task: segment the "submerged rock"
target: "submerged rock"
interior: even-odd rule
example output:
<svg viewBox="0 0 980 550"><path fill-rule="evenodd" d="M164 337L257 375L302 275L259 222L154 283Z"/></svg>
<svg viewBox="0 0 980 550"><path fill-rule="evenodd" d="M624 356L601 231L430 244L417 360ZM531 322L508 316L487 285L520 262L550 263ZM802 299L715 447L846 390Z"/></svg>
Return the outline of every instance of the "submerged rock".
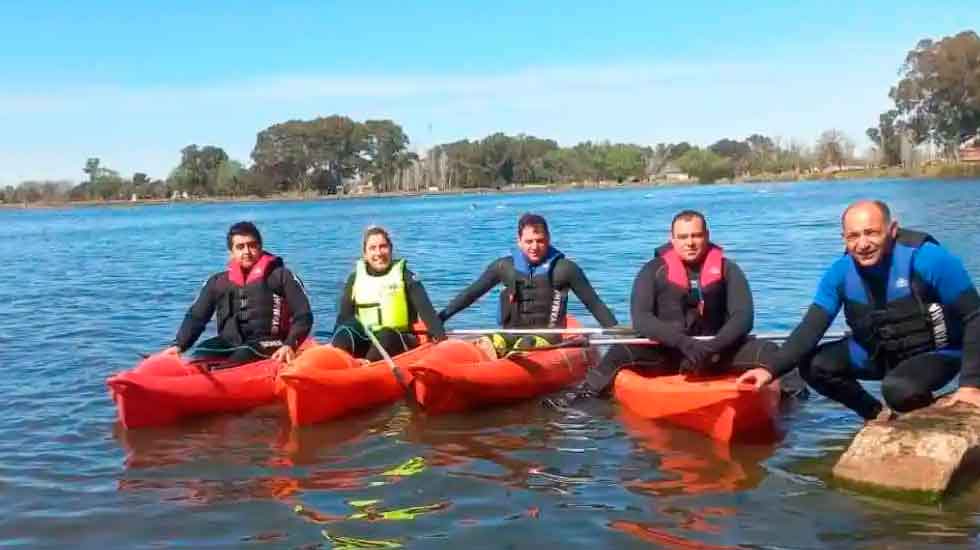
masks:
<svg viewBox="0 0 980 550"><path fill-rule="evenodd" d="M856 436L833 470L834 477L850 483L887 492L912 493L936 499L946 492L953 480L972 477L978 472L977 461L980 456L980 410L968 404L958 404L949 408L928 407L901 416L895 420L883 423L868 423Z"/></svg>

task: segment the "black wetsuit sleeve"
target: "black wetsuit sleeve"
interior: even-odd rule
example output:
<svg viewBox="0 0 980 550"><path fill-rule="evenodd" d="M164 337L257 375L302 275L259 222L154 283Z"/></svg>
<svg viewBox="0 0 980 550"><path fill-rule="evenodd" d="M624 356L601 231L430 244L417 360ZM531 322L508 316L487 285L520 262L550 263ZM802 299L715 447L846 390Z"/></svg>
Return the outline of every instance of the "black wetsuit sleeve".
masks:
<svg viewBox="0 0 980 550"><path fill-rule="evenodd" d="M502 281L500 274L504 271L502 264L506 258L501 258L491 263L481 276L453 299L439 314L439 318L444 322L448 320L455 314L469 306L485 294Z"/></svg>
<svg viewBox="0 0 980 550"><path fill-rule="evenodd" d="M754 320L754 306L750 287L744 273L738 265L725 259L726 306L728 318L709 344L715 352L719 352L730 349L752 331Z"/></svg>
<svg viewBox="0 0 980 550"><path fill-rule="evenodd" d="M304 341L312 330L313 322L313 314L309 300L302 282L287 268L280 268L280 275L283 293L291 316L289 332L283 343L295 349Z"/></svg>
<svg viewBox="0 0 980 550"><path fill-rule="evenodd" d="M335 322L335 326L351 321L356 317L356 311L353 299L353 290L356 274L352 272L346 281L344 286L341 291L339 298L338 311Z"/></svg>
<svg viewBox="0 0 980 550"><path fill-rule="evenodd" d="M960 378L960 386L971 387L980 387L980 297L972 285L960 295L955 303L955 307L961 318L963 333L962 364Z"/></svg>
<svg viewBox="0 0 980 550"><path fill-rule="evenodd" d="M637 333L647 338L655 340L669 347L678 348L685 336L680 327L661 321L655 314L658 285L657 278L658 272L665 268L663 262L655 259L648 262L641 270L634 281L631 297L631 315L633 326Z"/></svg>
<svg viewBox="0 0 980 550"><path fill-rule="evenodd" d="M816 304L812 304L807 311L799 325L795 328L776 354L771 365L765 366L776 378L793 370L804 356L815 349L831 324L833 320L824 308Z"/></svg>
<svg viewBox="0 0 980 550"><path fill-rule="evenodd" d="M554 279L559 288L567 285L601 325L606 328L616 325L618 321L613 313L600 298L583 271L575 262L563 258L555 268Z"/></svg>
<svg viewBox="0 0 980 550"><path fill-rule="evenodd" d="M196 300L189 308L173 342L182 352L192 347L203 332L214 314L216 307L215 289L218 278L223 274L215 274L203 285Z"/></svg>
<svg viewBox="0 0 980 550"><path fill-rule="evenodd" d="M442 321L437 314L425 289L421 281L410 271L406 270L404 275L409 305L426 325L428 334L435 340L441 340L445 338L445 332Z"/></svg>

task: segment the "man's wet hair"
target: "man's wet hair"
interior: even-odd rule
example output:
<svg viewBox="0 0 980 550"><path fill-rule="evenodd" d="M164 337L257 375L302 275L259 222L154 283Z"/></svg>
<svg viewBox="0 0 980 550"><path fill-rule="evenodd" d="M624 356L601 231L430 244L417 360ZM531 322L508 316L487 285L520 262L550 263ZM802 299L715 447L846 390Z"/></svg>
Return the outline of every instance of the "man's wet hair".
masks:
<svg viewBox="0 0 980 550"><path fill-rule="evenodd" d="M538 214L530 213L525 213L518 219L517 233L519 237L522 233L523 229L528 226L536 228L547 236L550 236L548 225L544 217Z"/></svg>
<svg viewBox="0 0 980 550"><path fill-rule="evenodd" d="M674 215L670 225L670 231L672 235L675 224L679 220L687 220L695 218L700 219L702 222L705 232L708 232L708 223L705 217L701 212L694 210L687 209L681 211Z"/></svg>
<svg viewBox="0 0 980 550"><path fill-rule="evenodd" d="M865 199L856 201L847 206L841 215L840 222L843 229L845 218L849 211L858 206L866 204L871 204L877 207L883 216L885 225L891 224L891 214L890 209L886 203L880 200L870 200Z"/></svg>
<svg viewBox="0 0 980 550"><path fill-rule="evenodd" d="M232 247L232 241L234 236L251 236L257 241L260 247L262 246L262 238L260 233L256 226L252 222L246 221L242 221L234 224L229 228L226 239L227 243L227 247L230 251Z"/></svg>

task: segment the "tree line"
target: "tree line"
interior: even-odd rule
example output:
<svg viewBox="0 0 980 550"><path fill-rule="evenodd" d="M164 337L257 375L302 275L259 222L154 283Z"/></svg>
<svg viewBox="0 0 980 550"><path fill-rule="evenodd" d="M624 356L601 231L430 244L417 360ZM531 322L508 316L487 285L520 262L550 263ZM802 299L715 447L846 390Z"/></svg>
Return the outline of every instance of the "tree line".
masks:
<svg viewBox="0 0 980 550"><path fill-rule="evenodd" d="M220 146L191 144L181 150L181 161L165 179L154 179L140 172L127 179L95 158L89 158L83 170L87 179L76 185L68 181L48 182L30 181L0 189L0 199L7 203L142 199L155 198L267 196L288 193L299 195L349 193L364 185L376 192L474 189L524 185L646 181L683 172L704 183L741 175L808 170L818 163L806 147L793 143L786 145L766 136L754 135L740 141L725 138L704 149L687 143L661 143L652 147L626 143L586 142L561 148L555 140L523 135L496 133L479 140L465 140L434 146L421 157L408 149L410 142L400 125L388 120L357 122L340 114L306 121L292 120L259 131L249 167L231 158Z"/></svg>
<svg viewBox="0 0 980 550"><path fill-rule="evenodd" d="M879 115L878 124L867 129L866 134L876 147L880 164L892 166L904 163L903 147L913 147L929 142L938 146L946 160L958 161L960 144L969 137L977 135L980 130L980 37L972 29L937 41L929 39L921 40L907 55L901 69L899 82L890 89L889 96L896 106Z"/></svg>
<svg viewBox="0 0 980 550"><path fill-rule="evenodd" d="M87 178L79 184L66 181L30 181L0 189L0 201L10 203L147 198L264 196L288 193L299 195L345 193L365 187L378 192L468 189L526 185L642 181L689 177L703 183L764 175L787 178L818 170L843 168L856 160L853 142L837 129L824 131L811 146L758 134L741 139L723 138L704 148L688 143L660 143L654 146L607 142L585 142L562 148L555 140L521 134L514 136L498 133L476 140L464 140L438 145L421 155L411 151L409 138L400 125L390 120L356 121L341 114L307 120L292 120L275 124L258 132L249 165L231 158L220 146L190 144L180 151L180 163L162 180L138 172L127 178L103 164L100 158L89 158L82 170ZM948 158L955 161L961 141L980 129L980 37L971 30L938 41L922 40L906 56L898 82L889 92L896 107L880 115L878 125L867 130L878 164L895 165L903 163L903 146L916 146L928 141L937 144Z"/></svg>

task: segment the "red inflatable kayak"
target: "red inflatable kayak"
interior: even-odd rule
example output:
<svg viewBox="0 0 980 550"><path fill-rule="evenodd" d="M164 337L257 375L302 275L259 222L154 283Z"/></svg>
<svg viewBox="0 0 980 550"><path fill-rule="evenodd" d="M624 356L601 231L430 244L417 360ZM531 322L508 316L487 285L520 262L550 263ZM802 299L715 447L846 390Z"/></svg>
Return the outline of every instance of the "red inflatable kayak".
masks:
<svg viewBox="0 0 980 550"><path fill-rule="evenodd" d="M661 420L704 433L719 441L773 442L781 436L777 423L780 389L778 381L770 384L758 391L735 385L735 375L708 378L688 379L685 375L647 376L625 368L616 377L613 388L613 395L619 403L637 415L647 419Z"/></svg>
<svg viewBox="0 0 980 550"><path fill-rule="evenodd" d="M426 412L434 414L458 412L531 398L558 390L584 377L587 370L596 360L594 348L562 348L513 354L506 358L492 359L470 341L449 340L437 344L432 351L409 367L415 378L414 384L416 399ZM581 326L569 317L569 326Z"/></svg>
<svg viewBox="0 0 980 550"><path fill-rule="evenodd" d="M385 361L363 364L344 351L329 345L312 347L281 372L277 391L285 400L293 425L305 425L324 421L394 402L405 396L406 389L400 384ZM428 343L392 358L401 370L406 384L411 384L412 374L405 368L409 364L427 355L436 346Z"/></svg>
<svg viewBox="0 0 980 550"><path fill-rule="evenodd" d="M142 361L133 369L116 374L107 379L110 395L116 404L118 419L126 429L174 424L184 418L215 413L246 411L276 401L275 379L283 363L270 359L222 369L224 362L219 359L188 360L177 355L154 354Z"/></svg>

